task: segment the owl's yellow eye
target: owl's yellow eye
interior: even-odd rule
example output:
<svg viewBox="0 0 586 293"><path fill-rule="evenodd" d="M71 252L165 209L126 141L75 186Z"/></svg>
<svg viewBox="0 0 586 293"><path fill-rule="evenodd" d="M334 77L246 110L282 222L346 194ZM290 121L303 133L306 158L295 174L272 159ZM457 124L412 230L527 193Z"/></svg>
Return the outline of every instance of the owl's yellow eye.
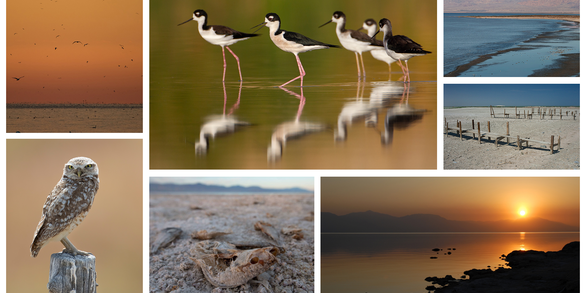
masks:
<svg viewBox="0 0 586 293"><path fill-rule="evenodd" d="M74 168L73 167L72 165L68 165L68 169L70 170Z"/></svg>
<svg viewBox="0 0 586 293"><path fill-rule="evenodd" d="M94 166L91 164L89 164L84 167L88 168L92 168Z"/></svg>

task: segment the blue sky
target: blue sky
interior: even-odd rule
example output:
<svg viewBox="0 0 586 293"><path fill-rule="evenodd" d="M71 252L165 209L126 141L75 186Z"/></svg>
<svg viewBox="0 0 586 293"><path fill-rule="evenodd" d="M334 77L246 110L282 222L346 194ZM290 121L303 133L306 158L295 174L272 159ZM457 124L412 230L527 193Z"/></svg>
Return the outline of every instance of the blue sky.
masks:
<svg viewBox="0 0 586 293"><path fill-rule="evenodd" d="M444 87L444 107L477 106L503 105L506 106L579 106L579 85L575 84L446 84Z"/></svg>
<svg viewBox="0 0 586 293"><path fill-rule="evenodd" d="M265 188L286 188L297 187L313 191L314 189L314 182L313 177L150 177L150 183L166 183L187 184L202 183L202 184L227 186L240 185L247 187L250 186L259 186Z"/></svg>

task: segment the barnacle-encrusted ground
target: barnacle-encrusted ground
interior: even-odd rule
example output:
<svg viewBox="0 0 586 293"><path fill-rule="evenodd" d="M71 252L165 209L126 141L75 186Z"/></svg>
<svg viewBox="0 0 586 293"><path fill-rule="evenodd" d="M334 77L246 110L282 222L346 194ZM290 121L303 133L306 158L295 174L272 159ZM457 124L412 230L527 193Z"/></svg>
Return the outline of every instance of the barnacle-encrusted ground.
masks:
<svg viewBox="0 0 586 293"><path fill-rule="evenodd" d="M314 292L314 228L313 213L314 205L313 194L285 194L281 195L269 194L247 195L159 195L155 194L150 196L150 243L153 244L159 233L166 228L173 227L181 229L181 234L166 247L161 247L150 255L150 292L179 292L183 293L210 292ZM256 230L254 224L260 221L269 223L279 231L283 228L295 226L301 229L303 236L288 235L280 234L281 245L286 251L277 256L279 263L274 264L269 270L245 284L234 288L216 288L204 277L201 270L189 257L194 257L190 251L199 240L192 238L191 234L199 230L233 232L213 239L235 244L243 244L264 246L273 241L261 232Z"/></svg>

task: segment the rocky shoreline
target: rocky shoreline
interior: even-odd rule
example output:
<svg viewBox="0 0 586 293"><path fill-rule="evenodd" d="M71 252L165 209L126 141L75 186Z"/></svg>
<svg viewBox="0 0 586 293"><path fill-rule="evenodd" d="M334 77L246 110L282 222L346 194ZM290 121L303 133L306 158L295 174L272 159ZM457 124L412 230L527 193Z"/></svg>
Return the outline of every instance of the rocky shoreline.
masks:
<svg viewBox="0 0 586 293"><path fill-rule="evenodd" d="M579 240L567 244L559 251L555 252L533 251L514 251L503 257L511 268L500 267L496 270L486 269L474 269L464 272L468 279L458 280L449 275L443 278L429 277L425 280L444 287L427 286L426 290L433 291L437 293L457 293L473 292L477 293L508 292L522 293L557 292L569 293L574 292L580 292L580 258L579 254L580 246Z"/></svg>

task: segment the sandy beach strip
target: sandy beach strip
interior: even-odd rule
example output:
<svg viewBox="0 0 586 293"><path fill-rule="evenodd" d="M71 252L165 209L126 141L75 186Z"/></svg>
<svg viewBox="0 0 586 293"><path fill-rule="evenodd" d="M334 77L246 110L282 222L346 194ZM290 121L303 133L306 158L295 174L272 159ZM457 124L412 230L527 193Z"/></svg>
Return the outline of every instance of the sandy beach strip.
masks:
<svg viewBox="0 0 586 293"><path fill-rule="evenodd" d="M462 121L462 129L472 129L472 120L474 120L476 130L479 121L481 131L486 132L489 120L491 127L491 133L505 133L507 121L509 125L509 135L514 136L528 137L535 140L548 142L554 134L556 143L559 136L561 136L561 149L551 154L547 145L542 145L535 143L530 143L530 147L518 150L515 141L502 140L497 148L494 143L495 136L489 140L483 136L481 143L470 133L464 133L462 141L456 132L450 131L448 135L443 134L444 144L444 169L580 169L580 122L579 107L562 107L563 117L559 120L559 113L560 107L546 107L546 112L550 109L556 109L558 115L551 118L547 115L544 120L535 115L532 119L514 119L515 107L505 107L506 112L510 114L510 118L504 118L503 108L493 108L497 117L491 117L489 107L467 107L465 108L450 108L444 109L444 116L450 128L456 127L456 121ZM537 107L518 107L517 111L522 114L537 111ZM575 120L570 116L565 116L565 111L578 112Z"/></svg>
<svg viewBox="0 0 586 293"><path fill-rule="evenodd" d="M514 51L529 50L534 49L531 45L532 42L539 42L545 39L553 38L557 37L558 31L554 32L545 32L535 37L525 41L522 43L521 47L516 47L498 51L493 53L482 55L468 63L459 66L453 71L445 74L445 77L455 77L459 76L464 72L468 70L472 67L492 58L492 57ZM573 76L578 75L580 71L579 67L580 59L580 53L574 54L563 54L563 57L556 61L556 65L546 68L535 70L531 76L553 77L568 76Z"/></svg>
<svg viewBox="0 0 586 293"><path fill-rule="evenodd" d="M551 19L562 20L571 21L579 23L580 21L580 16L578 15L510 15L508 16L464 16L462 17L477 18L492 18L497 19L495 18L504 19Z"/></svg>

